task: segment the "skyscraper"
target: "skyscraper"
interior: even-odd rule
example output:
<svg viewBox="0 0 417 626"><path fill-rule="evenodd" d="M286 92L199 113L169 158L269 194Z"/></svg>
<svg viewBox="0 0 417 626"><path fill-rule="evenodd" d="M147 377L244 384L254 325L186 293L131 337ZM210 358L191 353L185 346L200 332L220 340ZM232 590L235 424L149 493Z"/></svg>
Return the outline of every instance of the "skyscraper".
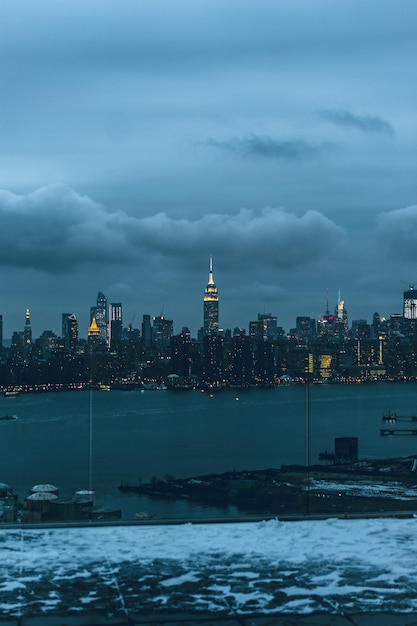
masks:
<svg viewBox="0 0 417 626"><path fill-rule="evenodd" d="M73 353L76 350L78 341L78 322L75 314L63 313L62 316L62 339L64 343L65 348Z"/></svg>
<svg viewBox="0 0 417 626"><path fill-rule="evenodd" d="M107 343L109 336L109 322L108 303L108 299L102 292L98 292L96 306L90 308L90 321L91 323L94 317L97 326L100 332L100 339Z"/></svg>
<svg viewBox="0 0 417 626"><path fill-rule="evenodd" d="M345 304L343 300L341 300L340 290L339 289L338 303L335 309L334 330L335 334L341 339L347 338L348 334L348 318L346 309Z"/></svg>
<svg viewBox="0 0 417 626"><path fill-rule="evenodd" d="M71 314L68 318L67 323L68 332L67 337L68 347L71 352L75 352L77 348L78 338L78 322L75 314Z"/></svg>
<svg viewBox="0 0 417 626"><path fill-rule="evenodd" d="M122 303L111 303L109 306L109 339L110 347L113 349L117 348L120 343L122 339L122 330L123 326L122 319Z"/></svg>
<svg viewBox="0 0 417 626"><path fill-rule="evenodd" d="M23 333L23 345L24 353L27 354L30 350L30 348L32 344L32 330L30 317L30 313L29 309L26 309L25 320L25 325Z"/></svg>
<svg viewBox="0 0 417 626"><path fill-rule="evenodd" d="M204 335L213 335L218 333L219 329L219 299L217 287L214 282L212 257L210 255L208 283L204 293L204 320L203 325Z"/></svg>
<svg viewBox="0 0 417 626"><path fill-rule="evenodd" d="M404 291L403 298L403 315L404 319L411 319L413 320L417 318L417 290L414 289L414 285L410 285L408 290Z"/></svg>

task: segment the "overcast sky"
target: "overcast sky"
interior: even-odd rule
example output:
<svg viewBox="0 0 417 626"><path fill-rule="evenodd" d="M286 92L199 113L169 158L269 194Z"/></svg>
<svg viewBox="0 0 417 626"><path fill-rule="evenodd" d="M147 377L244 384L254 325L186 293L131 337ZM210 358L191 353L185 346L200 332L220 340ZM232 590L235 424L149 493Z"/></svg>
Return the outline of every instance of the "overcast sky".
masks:
<svg viewBox="0 0 417 626"><path fill-rule="evenodd" d="M4 320L4 337L23 329L26 307L30 309L35 337L48 328L60 334L61 312L75 312L80 322L80 336L86 336L90 308L100 291L123 304L124 322L139 327L144 313L173 318L175 332L188 325L194 335L202 323L202 299L208 275L209 254L213 254L215 279L220 295L220 325L225 328L244 327L262 311L275 315L286 331L294 326L297 314L317 317L325 311L328 292L330 310L336 306L339 288L350 320L402 312L402 294L409 284L417 284L417 3L413 0L255 0L72 0L64 3L53 0L3 0L0 9L0 57L1 79L0 120L0 311Z"/></svg>

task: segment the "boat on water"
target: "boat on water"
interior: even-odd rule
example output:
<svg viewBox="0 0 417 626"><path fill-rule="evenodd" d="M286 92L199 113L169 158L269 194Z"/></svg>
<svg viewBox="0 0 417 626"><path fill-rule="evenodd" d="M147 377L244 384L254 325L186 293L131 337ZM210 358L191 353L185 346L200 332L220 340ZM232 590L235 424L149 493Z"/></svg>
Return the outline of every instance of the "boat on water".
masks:
<svg viewBox="0 0 417 626"><path fill-rule="evenodd" d="M388 411L388 413L384 414L383 413L382 419L384 422L391 423L395 423L397 419L397 416L395 412Z"/></svg>
<svg viewBox="0 0 417 626"><path fill-rule="evenodd" d="M0 420L3 421L11 421L16 420L18 419L16 415L3 415L5 416L0 416Z"/></svg>
<svg viewBox="0 0 417 626"><path fill-rule="evenodd" d="M141 387L145 390L156 390L154 391L166 390L168 389L167 385L166 385L162 383L151 382L147 383L143 383L143 387Z"/></svg>
<svg viewBox="0 0 417 626"><path fill-rule="evenodd" d="M387 411L389 412L385 414L383 414L382 419L384 422L389 423L394 423L398 421L402 421L417 422L417 416L415 415L408 415L410 416L403 415L399 415L398 416L396 412Z"/></svg>
<svg viewBox="0 0 417 626"><path fill-rule="evenodd" d="M3 392L4 397L18 397L20 394L20 392L15 390L7 390Z"/></svg>

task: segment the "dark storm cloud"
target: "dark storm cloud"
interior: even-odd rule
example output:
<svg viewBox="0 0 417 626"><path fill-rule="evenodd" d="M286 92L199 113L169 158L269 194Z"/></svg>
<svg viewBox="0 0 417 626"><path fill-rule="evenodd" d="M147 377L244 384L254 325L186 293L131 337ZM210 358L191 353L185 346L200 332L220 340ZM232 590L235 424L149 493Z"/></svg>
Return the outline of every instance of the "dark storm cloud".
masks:
<svg viewBox="0 0 417 626"><path fill-rule="evenodd" d="M5 190L0 190L0 263L4 266L38 269L50 273L70 273L86 262L107 262L117 249L119 260L126 259L125 251L121 237L111 226L115 216L107 215L101 206L86 196L82 196L67 186L55 184L43 187L26 195L17 195Z"/></svg>
<svg viewBox="0 0 417 626"><path fill-rule="evenodd" d="M416 263L417 259L417 204L407 207L380 214L377 221L377 235L380 249L392 259L399 263L403 262Z"/></svg>
<svg viewBox="0 0 417 626"><path fill-rule="evenodd" d="M338 246L344 246L345 236L343 229L317 211L308 211L301 217L281 209L267 208L257 212L247 209L241 209L237 214L223 214L209 213L197 220L183 219L175 220L163 213L148 218L131 220L127 233L133 244L169 256L181 258L186 261L193 256L212 253L222 259L222 265L236 268L240 263L254 267L266 264L282 268L288 268L319 261L325 258L327 254L334 252Z"/></svg>
<svg viewBox="0 0 417 626"><path fill-rule="evenodd" d="M208 139L208 145L245 157L257 157L267 159L297 160L314 158L320 154L321 149L302 140L278 140L267 136L251 135L250 137L244 138L234 138L229 140L221 141L213 139Z"/></svg>
<svg viewBox="0 0 417 626"><path fill-rule="evenodd" d="M146 218L130 216L123 212L109 213L99 204L64 185L49 185L29 194L19 196L4 190L0 192L0 218L2 225L0 236L0 263L4 266L33 268L50 273L71 273L82 265L94 263L113 266L115 262L129 264L144 258L171 258L189 264L189 259L212 253L222 259L222 265L235 267L239 264L259 265L264 264L282 268L289 268L320 261L344 244L344 230L317 211L308 211L301 217L281 209L268 208L258 211L242 209L236 214L209 213L197 220L172 218L163 212Z"/></svg>
<svg viewBox="0 0 417 626"><path fill-rule="evenodd" d="M321 112L321 115L324 119L338 126L359 130L365 133L384 133L393 134L393 127L388 121L378 116L366 115L357 115L345 110L329 110Z"/></svg>

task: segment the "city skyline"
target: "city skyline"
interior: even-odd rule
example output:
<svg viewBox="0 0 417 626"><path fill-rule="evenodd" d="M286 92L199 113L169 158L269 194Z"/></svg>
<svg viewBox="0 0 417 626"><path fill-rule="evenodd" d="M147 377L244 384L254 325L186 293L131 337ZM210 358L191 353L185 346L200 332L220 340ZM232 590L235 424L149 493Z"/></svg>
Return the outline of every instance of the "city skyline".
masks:
<svg viewBox="0 0 417 626"><path fill-rule="evenodd" d="M156 318L170 320L173 324L173 334L180 334L183 328L189 328L192 338L198 338L199 334L213 334L222 333L226 330L243 329L249 334L250 324L270 315L275 319L276 326L283 328L285 334L296 328L296 321L298 317L309 317L317 323L329 317L336 320L342 320L347 329L351 327L352 321L365 321L370 325L375 314L379 315L381 319L399 316L411 320L417 319L417 291L412 284L402 291L402 298L399 302L396 310L384 315L376 309L367 316L360 318L351 315L349 307L341 297L341 289L338 290L337 300L334 306L330 303L328 294L321 313L317 316L307 316L300 312L294 312L292 323L286 327L281 324L275 311L259 311L255 314L242 325L234 324L223 326L219 323L219 310L222 300L214 280L213 260L210 255L208 281L206 287L200 298L201 310L201 324L193 330L184 322L171 316L145 311L140 311L136 324L131 323L136 319L136 314L131 322L126 321L122 312L124 307L122 302L114 303L103 292L97 291L96 304L85 307L84 313L80 315L75 311L60 314L60 319L53 328L42 327L42 319L37 320L34 326L31 310L28 306L24 313L22 327L13 327L13 322L5 320L0 310L0 316L3 341L10 341L13 332L22 332L24 337L30 327L30 340L39 336L45 330L54 332L58 337L63 337L69 331L64 326L67 320L76 321L79 337L86 339L92 321L101 339L105 342L110 341L114 321L119 325L119 332L131 324L140 330L145 319L148 318L149 323ZM87 320L84 326L79 320L85 318ZM88 308L89 313L85 312Z"/></svg>
<svg viewBox="0 0 417 626"><path fill-rule="evenodd" d="M415 107L417 84L415 67L417 4L406 0L400 6L389 1L327 0L288 2L235 0L198 3L182 0L174 4L166 0L83 3L79 0L65 4L22 0L1 7L0 67L4 85L0 123L0 281L0 309L4 322L4 337L10 336L29 307L35 336L45 328L58 332L63 311L76 312L82 334L98 288L114 303L123 302L126 325L146 313L164 315L189 327L194 335L202 324L202 298L209 254L213 255L220 298L219 321L222 328L245 326L261 312L270 312L286 330L294 326L294 312L317 319L325 310L327 292L332 311L340 288L351 319L370 319L375 309L382 317L401 310L401 291L417 281L417 155Z"/></svg>

